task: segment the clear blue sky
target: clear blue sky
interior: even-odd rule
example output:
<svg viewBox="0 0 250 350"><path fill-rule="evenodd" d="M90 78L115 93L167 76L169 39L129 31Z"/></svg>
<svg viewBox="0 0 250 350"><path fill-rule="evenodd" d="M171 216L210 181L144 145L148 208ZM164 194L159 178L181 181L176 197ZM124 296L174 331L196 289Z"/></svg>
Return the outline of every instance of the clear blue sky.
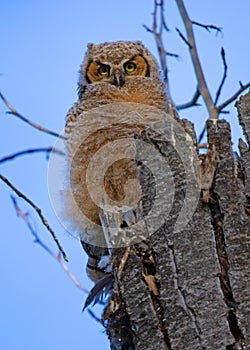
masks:
<svg viewBox="0 0 250 350"><path fill-rule="evenodd" d="M79 66L82 60L88 42L99 43L105 41L128 40L140 40L156 55L156 49L153 37L143 29L142 24L151 26L153 6L153 1L148 0L106 1L72 1L55 0L33 1L29 0L21 1L2 1L0 17L0 90L18 111L32 120L50 129L59 132L63 129L66 112L76 100L76 87ZM34 244L30 233L22 220L16 216L10 200L10 190L0 182L1 226L0 267L1 271L0 320L0 348L7 350L32 350L73 349L104 350L109 348L103 329L87 313L81 314L85 296L72 282L58 264L40 247ZM245 83L250 79L249 58L249 22L250 4L249 0L233 1L197 1L186 1L187 8L192 19L202 23L213 24L223 28L223 36L208 33L199 27L195 29L198 46L207 80L214 97L223 72L220 51L221 47L225 47L228 66L228 77L220 101L231 96L238 88L238 81ZM66 234L57 220L49 201L47 186L47 162L44 154L23 157L1 166L1 172L6 176L21 190L39 205L58 236L70 260L69 267L83 284L89 289L91 284L85 275L86 258L77 240ZM168 51L178 53L182 60L169 59L171 91L176 103L183 103L190 99L195 90L196 84L187 50L176 34L175 27L183 28L174 0L166 1L166 19L171 32L164 37ZM56 140L29 127L14 117L5 114L7 108L0 102L0 116L1 134L0 143L1 157L21 149L51 146ZM20 206L25 210L30 212L30 217L42 239L56 252L56 248L47 231L42 227L36 214L24 203L19 201ZM181 117L192 118L199 133L207 116L205 108L197 108L181 113ZM225 117L231 122L235 147L241 130L237 125L236 111L232 104L228 109L231 113Z"/></svg>

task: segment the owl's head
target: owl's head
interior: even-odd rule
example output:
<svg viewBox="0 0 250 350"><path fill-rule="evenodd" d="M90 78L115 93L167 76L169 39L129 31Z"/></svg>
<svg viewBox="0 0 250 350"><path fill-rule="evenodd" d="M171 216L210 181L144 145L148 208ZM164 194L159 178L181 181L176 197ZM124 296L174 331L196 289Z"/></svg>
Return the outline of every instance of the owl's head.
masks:
<svg viewBox="0 0 250 350"><path fill-rule="evenodd" d="M87 85L94 83L102 83L102 82L111 84L120 88L126 84L126 82L136 77L145 77L158 78L160 77L159 68L156 60L150 52L139 41L133 42L120 41L118 42L104 43L97 45L93 44L89 44L85 58L80 70L79 91L79 96L80 98Z"/></svg>

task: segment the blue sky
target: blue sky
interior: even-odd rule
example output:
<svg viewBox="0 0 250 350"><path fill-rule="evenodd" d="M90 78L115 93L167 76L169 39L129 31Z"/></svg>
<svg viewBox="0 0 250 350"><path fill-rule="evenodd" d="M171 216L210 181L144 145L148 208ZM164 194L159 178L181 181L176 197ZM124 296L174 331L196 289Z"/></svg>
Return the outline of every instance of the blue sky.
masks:
<svg viewBox="0 0 250 350"><path fill-rule="evenodd" d="M12 0L1 3L0 23L1 31L0 46L0 90L16 109L28 118L50 129L59 132L63 130L66 112L77 99L76 88L79 68L88 42L99 43L105 41L128 40L140 40L156 55L156 49L153 37L143 28L142 23L151 26L152 21L153 1L146 0L108 1L64 1L54 0L34 1L28 0L22 1ZM4 184L0 182L1 228L0 265L1 269L0 326L1 331L0 348L7 350L73 349L104 350L109 348L103 329L86 313L80 313L86 296L75 286L62 269L42 248L35 244L24 222L16 216L10 198L11 191ZM216 25L223 28L223 35L210 34L200 28L195 28L198 47L204 70L211 93L214 97L223 72L220 56L221 46L225 48L228 67L228 76L220 101L229 98L238 88L238 81L245 83L250 79L249 60L249 22L250 4L248 0L236 2L223 0L204 2L191 0L186 2L187 9L192 19L203 23ZM43 154L22 157L1 166L1 172L42 208L44 214L57 234L69 258L69 267L85 287L90 288L91 284L85 274L86 258L77 240L64 232L63 228L57 220L50 203L47 188L47 162ZM184 31L174 0L168 0L166 4L166 21L172 32L164 36L167 50L181 55L181 60L169 59L171 93L177 104L188 101L195 91L196 83L187 49L176 33L175 26ZM54 144L55 139L29 127L14 117L6 114L6 107L0 102L0 116L1 134L0 143L1 157L19 150L35 147L47 147ZM41 238L57 253L56 248L48 233L42 226L36 214L24 202L18 201L24 211L29 211L31 220ZM180 114L194 121L198 133L201 129L208 114L204 108L195 108ZM237 123L236 111L232 103L228 109L230 114L225 117L231 122L235 150L241 133Z"/></svg>

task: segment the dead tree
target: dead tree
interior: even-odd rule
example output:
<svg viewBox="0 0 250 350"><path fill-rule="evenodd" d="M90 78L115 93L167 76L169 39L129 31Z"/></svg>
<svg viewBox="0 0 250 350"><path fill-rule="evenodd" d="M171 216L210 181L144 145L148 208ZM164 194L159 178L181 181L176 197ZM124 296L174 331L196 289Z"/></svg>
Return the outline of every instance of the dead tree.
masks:
<svg viewBox="0 0 250 350"><path fill-rule="evenodd" d="M247 141L240 140L241 157L237 159L232 149L230 125L224 120L207 121L208 145L208 153L200 158L201 177L207 179L207 172L212 178L208 189L201 178L201 195L196 209L189 223L179 233L174 233L174 228L185 199L186 173L175 152L166 141L155 140L155 136L148 132L141 133L138 137L144 141L152 144L170 164L175 182L175 190L173 206L167 219L154 234L148 236L141 242L127 248L112 249L113 268L116 278L115 288L104 316L111 343L111 349L250 349L250 284L249 280L250 262L250 192L248 179L250 175L250 92L237 102L240 123ZM141 210L143 215L147 215L155 197L154 177L149 170L138 164L142 194ZM191 123L182 121L188 133L195 139ZM117 227L125 230L123 221L123 226Z"/></svg>
<svg viewBox="0 0 250 350"><path fill-rule="evenodd" d="M224 120L217 120L227 105L236 99L250 84L241 85L239 90L225 102L217 104L225 80L227 69L224 49L221 53L224 66L224 74L214 101L206 84L194 38L193 25L220 31L217 27L204 25L191 21L182 0L176 0L186 31L186 37L178 30L179 35L188 47L197 80L197 90L190 102L176 107L179 110L197 105L198 98L202 97L210 118L206 123L207 139L207 153L200 156L197 147L197 155L199 159L198 172L200 176L200 197L192 217L186 226L176 233L175 227L187 194L187 174L179 156L167 141L161 140L149 130L138 134L137 138L154 146L161 155L166 158L173 174L175 189L173 205L167 219L152 235L147 234L147 225L143 226L144 240L127 248L112 249L112 263L115 280L114 292L104 313L104 320L109 336L112 349L166 349L170 350L179 349L250 349L250 284L249 280L250 262L250 192L249 188L250 164L250 93L241 98L237 104L239 119L247 142L239 141L240 157L236 155L232 148L230 124ZM155 37L169 98L171 99L168 87L168 71L166 61L167 52L163 46L162 33L166 26L163 11L164 2L155 2L152 29L145 27ZM150 209L154 202L156 194L154 175L138 161L137 166L142 193L140 208L140 214L143 218L150 216ZM193 139L194 149L198 146L192 123L183 120L179 122ZM117 230L126 232L126 221L112 217L113 223L116 219ZM161 220L162 212L159 205L158 219ZM174 107L171 113L175 119ZM156 18L160 18L159 27Z"/></svg>

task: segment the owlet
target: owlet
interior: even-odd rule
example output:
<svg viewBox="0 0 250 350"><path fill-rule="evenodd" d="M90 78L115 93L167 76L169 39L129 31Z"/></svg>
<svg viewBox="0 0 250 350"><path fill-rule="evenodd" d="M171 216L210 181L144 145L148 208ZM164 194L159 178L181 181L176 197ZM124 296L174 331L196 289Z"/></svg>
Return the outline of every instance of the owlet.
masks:
<svg viewBox="0 0 250 350"><path fill-rule="evenodd" d="M78 88L79 92L79 99L68 112L65 132L67 141L69 172L69 193L67 197L66 212L79 236L83 246L89 256L88 273L92 279L98 280L98 270L102 271L103 267L99 262L102 257L108 254L108 250L105 246L105 240L99 218L99 206L88 191L90 187L98 192L99 187L98 176L103 175L103 186L107 194L116 205L122 203L125 196L130 197L132 202L137 192L136 188L128 193L124 190L126 182L137 178L137 173L135 161L124 155L124 159L118 159L106 169L100 170L89 175L89 164L101 148L115 140L131 137L140 126L130 124L126 126L126 132L117 124L105 121L104 125L95 129L95 124L101 120L100 109L103 105L108 115L109 106L116 104L132 103L156 107L160 110L165 112L169 111L169 105L161 78L157 61L149 51L139 42L130 42L121 41L110 43L106 42L98 45L90 44L80 69L80 76ZM122 125L126 125L126 119L122 118ZM98 164L102 166L102 156ZM98 244L95 243L98 236Z"/></svg>

